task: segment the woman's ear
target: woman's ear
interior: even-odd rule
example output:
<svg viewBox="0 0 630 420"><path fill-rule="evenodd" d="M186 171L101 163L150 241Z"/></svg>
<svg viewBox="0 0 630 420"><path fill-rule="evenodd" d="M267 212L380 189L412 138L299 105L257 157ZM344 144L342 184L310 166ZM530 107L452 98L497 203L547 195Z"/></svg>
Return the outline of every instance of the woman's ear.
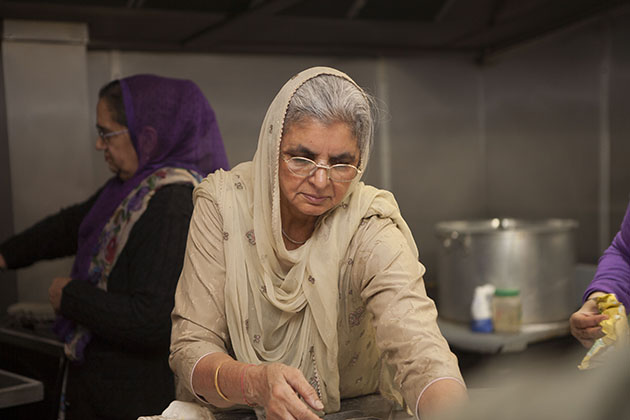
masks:
<svg viewBox="0 0 630 420"><path fill-rule="evenodd" d="M144 126L138 136L137 140L137 149L139 164L141 168L143 166L152 160L157 152L157 131L151 126Z"/></svg>

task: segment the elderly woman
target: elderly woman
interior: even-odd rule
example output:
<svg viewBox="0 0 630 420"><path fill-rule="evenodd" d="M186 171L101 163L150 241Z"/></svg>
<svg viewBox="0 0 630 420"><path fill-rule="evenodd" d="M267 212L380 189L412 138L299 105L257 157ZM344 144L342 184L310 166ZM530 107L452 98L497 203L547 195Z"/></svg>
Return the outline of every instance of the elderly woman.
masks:
<svg viewBox="0 0 630 420"><path fill-rule="evenodd" d="M329 413L340 409L340 399L378 392L402 403L418 414L465 397L465 390L456 359L438 330L434 303L426 296L422 278L424 272L411 234L391 193L358 182L367 164L373 132L373 120L369 98L346 74L330 68L317 67L301 72L286 83L271 104L261 129L257 151L252 162L242 163L229 172L218 171L205 179L193 193L195 203L184 265L176 293L170 361L181 387L216 408L248 403L269 419L318 419L314 411Z"/></svg>
<svg viewBox="0 0 630 420"><path fill-rule="evenodd" d="M73 361L68 369L66 419L128 419L163 410L174 397L174 381L168 362L173 296L182 265L189 222L192 212L192 189L204 176L218 168L227 168L227 161L214 113L203 94L193 82L148 75L138 75L109 83L101 89L97 106L97 149L103 151L106 162L115 174L100 190L85 202L66 208L0 245L0 265L16 268L27 266L36 261L76 254L70 277L55 278L49 290L50 302L60 316L54 328L65 344L66 355Z"/></svg>

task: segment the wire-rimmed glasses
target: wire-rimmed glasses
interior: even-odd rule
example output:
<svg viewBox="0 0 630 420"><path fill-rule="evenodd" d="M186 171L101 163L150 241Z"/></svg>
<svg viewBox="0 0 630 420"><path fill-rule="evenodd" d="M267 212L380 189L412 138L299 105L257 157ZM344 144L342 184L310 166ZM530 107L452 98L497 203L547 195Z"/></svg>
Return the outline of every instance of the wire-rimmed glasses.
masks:
<svg viewBox="0 0 630 420"><path fill-rule="evenodd" d="M109 144L109 139L118 135L120 135L128 132L128 129L118 130L120 131L109 132L105 132L102 128L97 126L96 128L97 134L103 141L105 144Z"/></svg>
<svg viewBox="0 0 630 420"><path fill-rule="evenodd" d="M325 169L327 173L327 177L333 181L340 182L352 182L362 171L355 166L350 164L341 164L327 165L319 164L312 160L304 157L292 157L290 158L283 158L290 172L301 177L308 177L314 174L318 168Z"/></svg>

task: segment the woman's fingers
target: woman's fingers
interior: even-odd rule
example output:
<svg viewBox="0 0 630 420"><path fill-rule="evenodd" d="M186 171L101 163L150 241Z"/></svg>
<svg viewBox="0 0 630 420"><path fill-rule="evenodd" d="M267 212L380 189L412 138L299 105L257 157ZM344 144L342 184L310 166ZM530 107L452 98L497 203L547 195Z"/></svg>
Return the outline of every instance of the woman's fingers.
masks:
<svg viewBox="0 0 630 420"><path fill-rule="evenodd" d="M602 329L599 324L604 320L608 318L606 315L590 315L577 312L570 317L570 328L573 335L577 338L582 337L586 334L590 337L599 338L600 335L590 335L593 333L598 332Z"/></svg>
<svg viewBox="0 0 630 420"><path fill-rule="evenodd" d="M603 336L603 334L600 327L594 327L578 330L574 336L582 343L584 347L590 348L593 344L595 340Z"/></svg>
<svg viewBox="0 0 630 420"><path fill-rule="evenodd" d="M589 348L592 346L595 340L603 336L603 334L599 325L601 321L608 319L608 316L599 314L595 315L581 312L578 311L570 317L570 327L572 335L579 340L584 347Z"/></svg>
<svg viewBox="0 0 630 420"><path fill-rule="evenodd" d="M283 420L287 419L308 420L319 420L319 417L309 409L305 403L299 398L300 394L309 404L317 406L318 397L315 391L306 380L299 370L282 364L274 364L266 366L267 384L266 403L264 404L268 420Z"/></svg>
<svg viewBox="0 0 630 420"><path fill-rule="evenodd" d="M320 400L316 391L304 377L300 370L296 369L293 374L287 376L287 381L292 388L302 397L307 404L308 404L315 410L321 411L324 408L322 403Z"/></svg>
<svg viewBox="0 0 630 420"><path fill-rule="evenodd" d="M587 328L594 327L598 326L600 322L608 318L608 316L599 314L597 315L593 315L577 312L571 316L571 323L577 328Z"/></svg>
<svg viewBox="0 0 630 420"><path fill-rule="evenodd" d="M285 419L310 420L319 420L319 417L310 410L302 400L300 400L294 390L287 384L283 387L276 387L270 396L270 400L268 405L266 408L266 417L268 420Z"/></svg>
<svg viewBox="0 0 630 420"><path fill-rule="evenodd" d="M583 336L588 338L591 339L597 339L604 336L601 327L593 327L589 328L586 328L582 330L583 332Z"/></svg>

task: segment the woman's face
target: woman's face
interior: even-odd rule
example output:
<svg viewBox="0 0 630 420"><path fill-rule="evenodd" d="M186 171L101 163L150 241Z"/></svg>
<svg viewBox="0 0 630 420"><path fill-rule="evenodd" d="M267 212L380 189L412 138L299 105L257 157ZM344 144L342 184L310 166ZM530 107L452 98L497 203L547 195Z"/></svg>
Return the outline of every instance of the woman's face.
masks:
<svg viewBox="0 0 630 420"><path fill-rule="evenodd" d="M106 138L98 137L96 143L96 149L104 151L105 159L111 171L117 174L120 179L124 181L132 177L138 169L138 156L130 138L129 132L125 131L124 133L113 135ZM106 136L110 133L126 130L128 128L115 121L108 105L104 99L100 99L97 105L97 128Z"/></svg>
<svg viewBox="0 0 630 420"><path fill-rule="evenodd" d="M341 201L352 182L339 182L329 179L326 169L318 168L311 176L303 177L296 175L289 170L285 160L295 156L308 158L321 165L348 164L358 166L360 155L357 141L346 123L338 122L326 125L314 119L308 119L301 122L292 124L284 133L280 147L279 178L281 207L283 216L291 215L299 217L310 216L319 216L335 206Z"/></svg>

